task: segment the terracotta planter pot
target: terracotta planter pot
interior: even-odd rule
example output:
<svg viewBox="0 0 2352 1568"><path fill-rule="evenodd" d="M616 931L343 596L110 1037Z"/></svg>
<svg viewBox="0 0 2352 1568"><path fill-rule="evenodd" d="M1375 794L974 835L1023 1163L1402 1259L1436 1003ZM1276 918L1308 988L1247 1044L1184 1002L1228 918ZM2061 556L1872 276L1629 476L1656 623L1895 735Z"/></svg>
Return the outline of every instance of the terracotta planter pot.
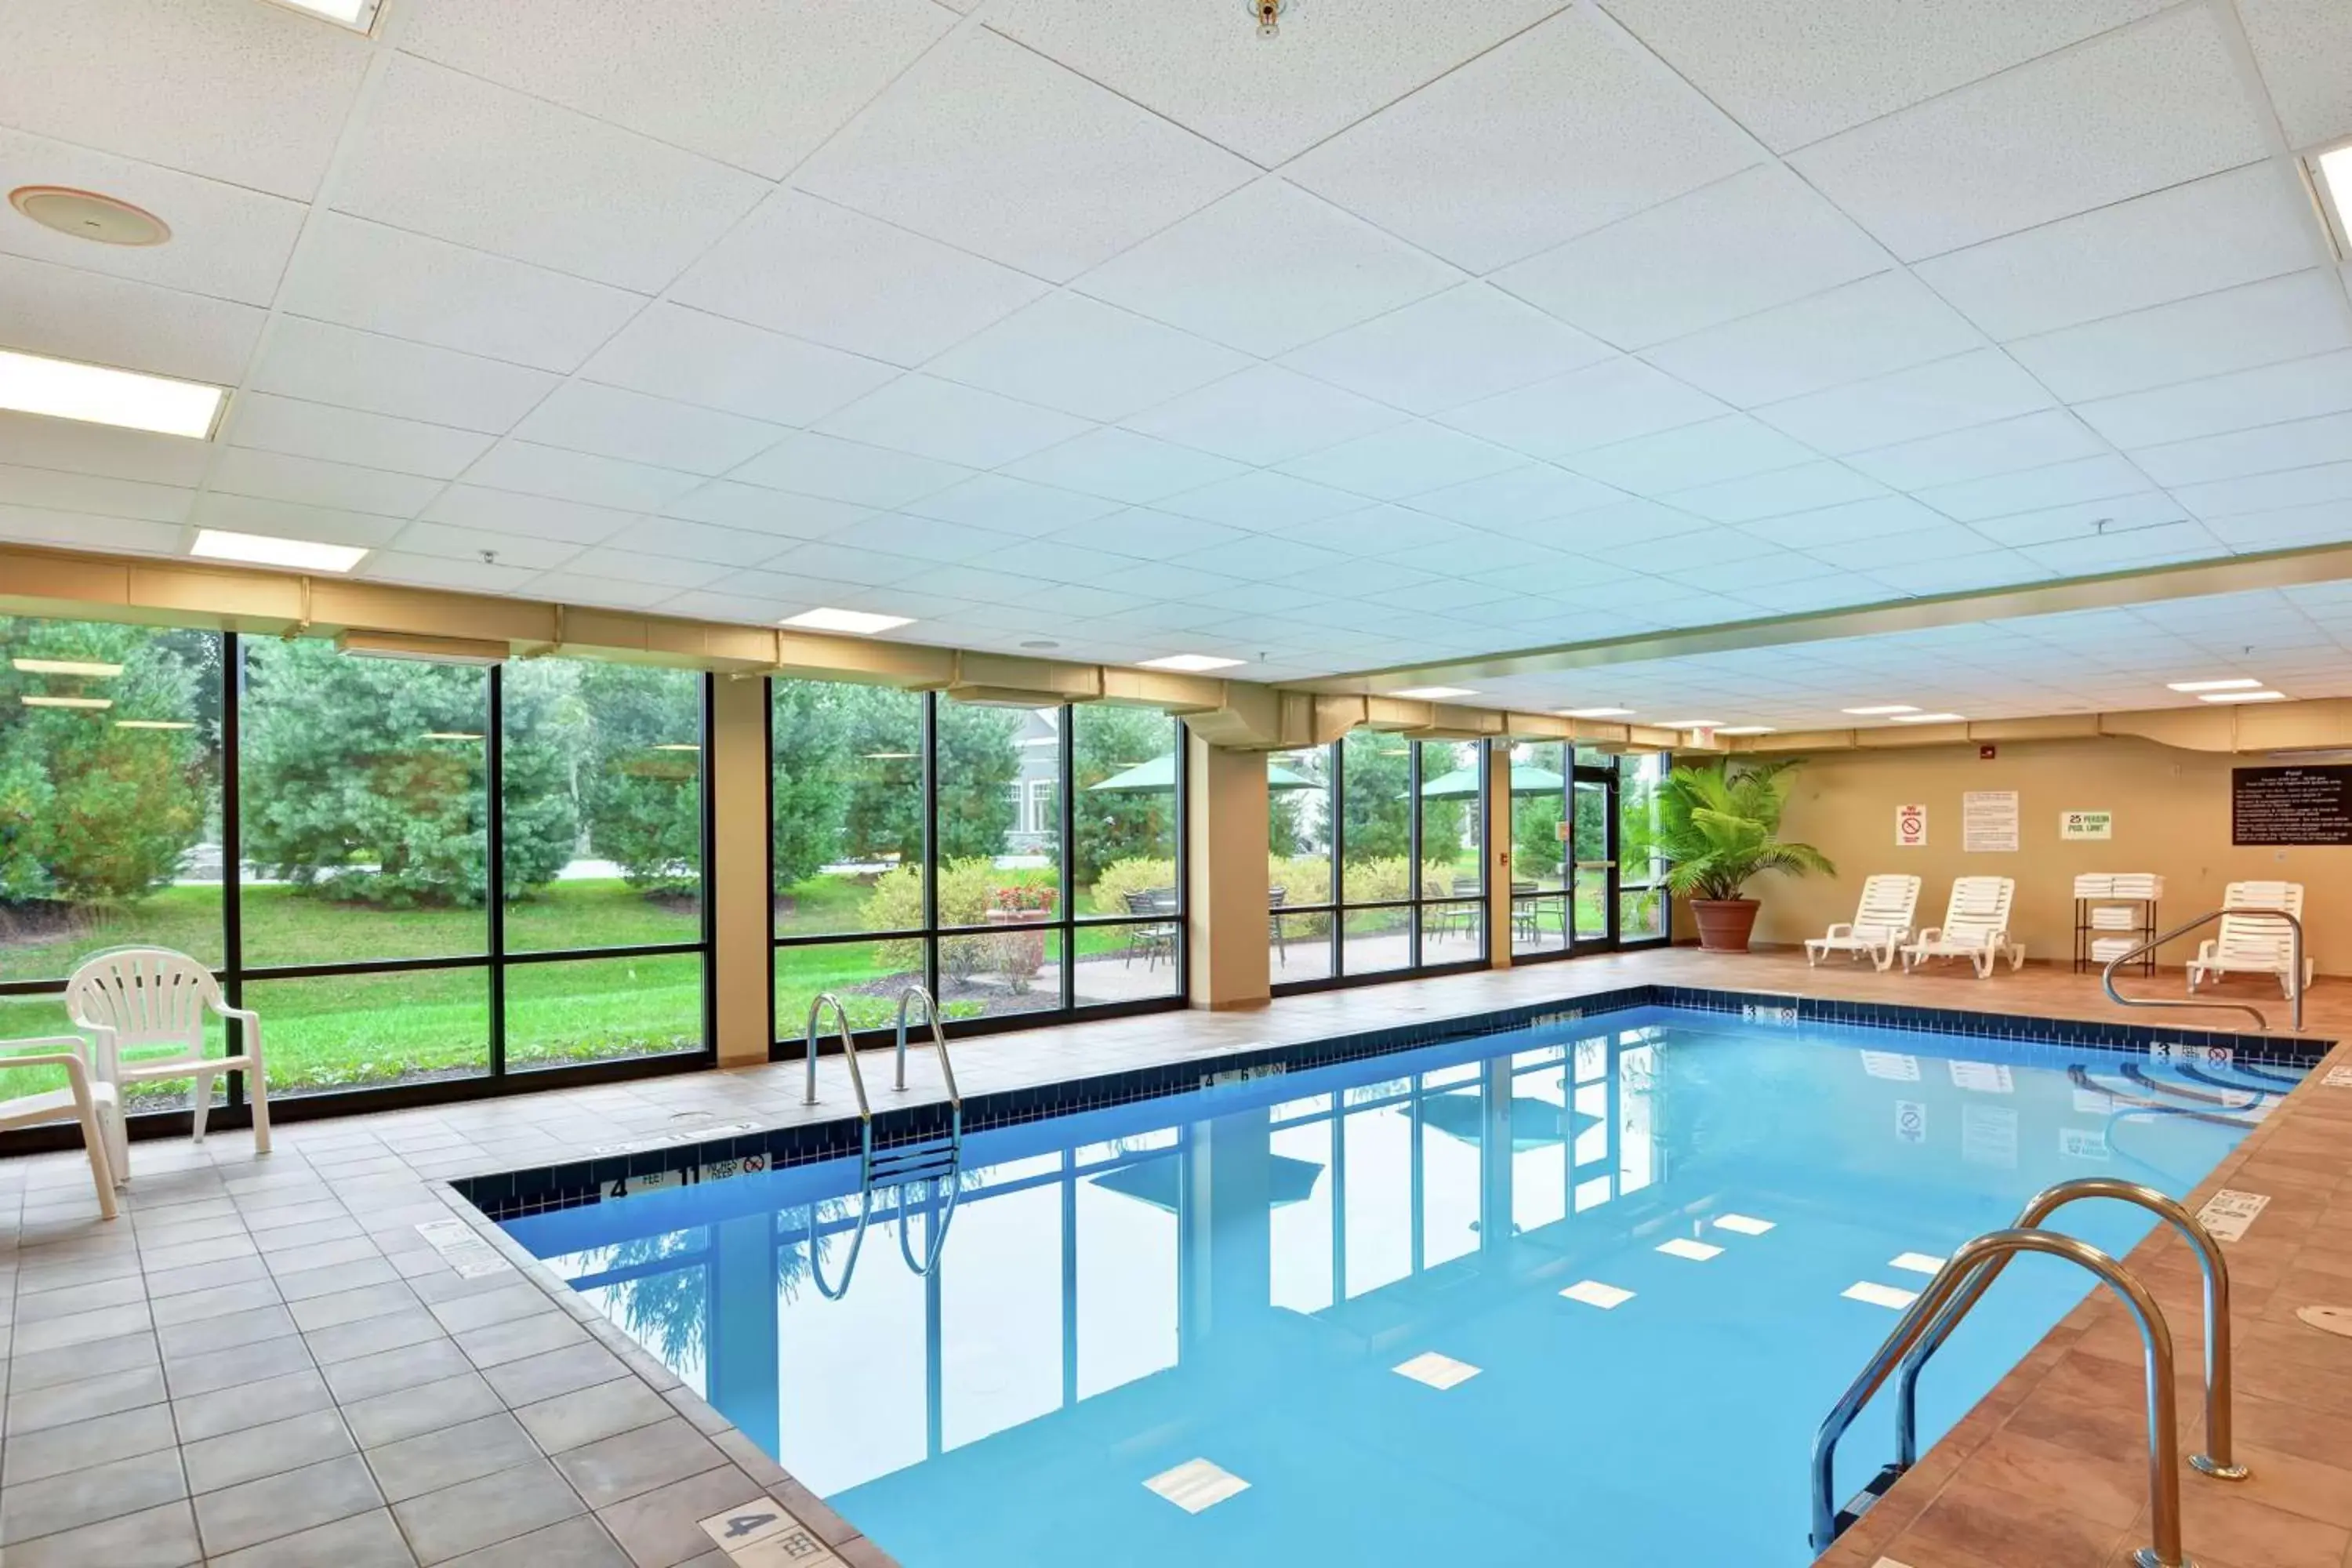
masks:
<svg viewBox="0 0 2352 1568"><path fill-rule="evenodd" d="M1705 951L1746 952L1748 949L1750 935L1761 904L1754 899L1716 900L1694 899L1689 904L1699 929L1701 948Z"/></svg>

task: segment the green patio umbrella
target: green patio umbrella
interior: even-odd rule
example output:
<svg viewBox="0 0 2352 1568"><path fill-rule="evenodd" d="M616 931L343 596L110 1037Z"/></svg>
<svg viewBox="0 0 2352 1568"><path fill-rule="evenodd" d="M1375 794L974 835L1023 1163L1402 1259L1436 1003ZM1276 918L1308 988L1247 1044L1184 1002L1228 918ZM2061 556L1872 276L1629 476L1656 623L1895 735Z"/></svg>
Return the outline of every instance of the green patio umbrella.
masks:
<svg viewBox="0 0 2352 1568"><path fill-rule="evenodd" d="M1171 752L1137 765L1087 787L1093 792L1118 793L1140 793L1173 790L1175 756ZM1270 790L1322 789L1320 782L1268 762L1268 786Z"/></svg>
<svg viewBox="0 0 2352 1568"><path fill-rule="evenodd" d="M1514 763L1511 770L1511 793L1514 796L1560 795L1568 783L1560 773L1531 764ZM1474 799L1480 791L1480 769L1475 766L1459 768L1424 783L1421 792L1424 799Z"/></svg>

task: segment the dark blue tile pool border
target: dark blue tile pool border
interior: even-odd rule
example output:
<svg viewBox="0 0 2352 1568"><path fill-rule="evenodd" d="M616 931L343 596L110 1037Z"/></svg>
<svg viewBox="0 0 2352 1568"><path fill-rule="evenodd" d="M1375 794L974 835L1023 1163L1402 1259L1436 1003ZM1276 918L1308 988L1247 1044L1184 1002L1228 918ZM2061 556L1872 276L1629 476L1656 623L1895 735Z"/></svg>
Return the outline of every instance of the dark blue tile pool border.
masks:
<svg viewBox="0 0 2352 1568"><path fill-rule="evenodd" d="M1247 1047L1217 1055L991 1093L966 1100L964 1129L975 1131L1179 1094L1266 1073L1388 1055L1484 1036L1587 1020L1646 1006L1730 1014L1790 1025L1822 1023L1994 1039L2027 1046L2146 1052L2155 1046L2231 1051L2236 1059L2307 1068L2326 1054L2336 1041L2198 1030L1651 984L1521 1005L1486 1013L1384 1026L1319 1039ZM856 1117L840 1117L696 1142L681 1142L542 1167L457 1179L451 1185L493 1221L599 1202L613 1184L667 1172L775 1168L834 1159L857 1152L860 1135ZM949 1108L938 1103L878 1111L873 1119L877 1150L944 1137L950 1131Z"/></svg>

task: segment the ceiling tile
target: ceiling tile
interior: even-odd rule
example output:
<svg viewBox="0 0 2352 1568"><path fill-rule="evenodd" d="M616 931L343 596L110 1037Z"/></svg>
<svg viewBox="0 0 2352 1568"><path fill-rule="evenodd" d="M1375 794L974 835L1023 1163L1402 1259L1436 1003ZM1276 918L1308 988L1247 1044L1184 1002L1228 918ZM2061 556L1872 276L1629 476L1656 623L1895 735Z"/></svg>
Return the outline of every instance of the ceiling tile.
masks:
<svg viewBox="0 0 2352 1568"><path fill-rule="evenodd" d="M1349 393L1270 364L1260 364L1169 402L1124 422L1136 431L1244 463L1268 465L1396 425L1404 416Z"/></svg>
<svg viewBox="0 0 2352 1568"><path fill-rule="evenodd" d="M1622 500L1623 492L1580 475L1545 464L1533 464L1412 496L1414 511L1433 513L1457 522L1515 532L1558 517Z"/></svg>
<svg viewBox="0 0 2352 1568"><path fill-rule="evenodd" d="M393 541L398 551L412 556L467 562L494 573L530 573L548 570L561 565L580 552L579 542L430 521L416 521L401 531Z"/></svg>
<svg viewBox="0 0 2352 1568"><path fill-rule="evenodd" d="M1066 291L1055 290L950 350L925 368L929 374L1083 417L1106 421L1122 418L1244 368L1249 360L1236 352L1117 307Z"/></svg>
<svg viewBox="0 0 2352 1568"><path fill-rule="evenodd" d="M1820 461L1670 493L1662 498L1678 508L1718 522L1738 523L1877 498L1885 494L1883 487L1842 463Z"/></svg>
<svg viewBox="0 0 2352 1568"><path fill-rule="evenodd" d="M753 176L549 103L404 54L394 54L370 107L367 132L335 188L336 208L396 226L646 294L660 290L753 206L770 187Z"/></svg>
<svg viewBox="0 0 2352 1568"><path fill-rule="evenodd" d="M744 4L718 0L649 8L632 0L515 0L490 6L466 0L425 0L410 8L400 41L404 49L679 147L780 179L951 26L953 16L923 0L864 0L853 6L812 0Z"/></svg>
<svg viewBox="0 0 2352 1568"><path fill-rule="evenodd" d="M1662 491L1805 464L1817 456L1811 449L1748 416L1733 415L1580 453L1564 460L1575 471L1637 494L1653 495Z"/></svg>
<svg viewBox="0 0 2352 1568"><path fill-rule="evenodd" d="M1482 274L1748 167L1759 160L1746 141L1709 106L1645 63L1581 7L1569 9L1307 153L1286 171L1304 186L1459 266Z"/></svg>
<svg viewBox="0 0 2352 1568"><path fill-rule="evenodd" d="M1889 272L1645 350L1647 362L1738 406L1749 407L1801 395L1980 347L1983 335L1914 279L1902 272Z"/></svg>
<svg viewBox="0 0 2352 1568"><path fill-rule="evenodd" d="M671 292L677 300L701 310L900 365L919 364L1046 292L1047 285L1004 267L794 190L779 190L689 269ZM781 277L793 279L790 289L775 286Z"/></svg>
<svg viewBox="0 0 2352 1568"><path fill-rule="evenodd" d="M1290 577L1325 566L1335 566L1346 558L1337 552L1272 536L1248 535L1192 551L1173 559L1176 564L1260 582Z"/></svg>
<svg viewBox="0 0 2352 1568"><path fill-rule="evenodd" d="M1280 163L1558 9L1558 0L1509 0L1433 11L1413 0L1354 0L1340 21L1302 7L1284 16L1282 42L1271 47L1248 26L1215 26L1196 10L1144 0L999 0L989 8L988 26L1265 166Z"/></svg>
<svg viewBox="0 0 2352 1568"><path fill-rule="evenodd" d="M1895 489L1910 490L2094 455L2107 450L2105 444L2074 416L2063 410L2051 409L1851 454L1843 459L1849 466Z"/></svg>
<svg viewBox="0 0 2352 1568"><path fill-rule="evenodd" d="M1362 508L1362 498L1282 473L1263 470L1244 474L1172 497L1159 503L1162 511L1254 530L1276 530Z"/></svg>
<svg viewBox="0 0 2352 1568"><path fill-rule="evenodd" d="M724 566L667 554L602 547L583 552L565 565L564 571L679 591L717 585L730 574Z"/></svg>
<svg viewBox="0 0 2352 1568"><path fill-rule="evenodd" d="M0 252L263 307L270 303L299 229L304 209L298 203L244 188L0 128L0 191L40 184L103 192L162 216L172 229L169 245L153 247L93 245L19 218L14 212L0 216Z"/></svg>
<svg viewBox="0 0 2352 1568"><path fill-rule="evenodd" d="M191 510L190 522L200 527L374 548L388 544L404 525L399 519L321 506L245 496L223 491L200 493Z"/></svg>
<svg viewBox="0 0 2352 1568"><path fill-rule="evenodd" d="M1381 555L1405 550L1439 549L1456 543L1470 547L1493 541L1495 536L1418 510L1392 505L1381 505L1302 523L1286 524L1278 531L1283 537L1346 553Z"/></svg>
<svg viewBox="0 0 2352 1568"><path fill-rule="evenodd" d="M970 476L970 470L957 465L809 431L792 435L730 477L746 482L867 507L896 508L931 495Z"/></svg>
<svg viewBox="0 0 2352 1568"><path fill-rule="evenodd" d="M637 511L656 510L695 487L695 477L685 472L509 438L499 442L463 477L471 484L584 504Z"/></svg>
<svg viewBox="0 0 2352 1568"><path fill-rule="evenodd" d="M1244 183L1252 166L1082 77L983 27L963 31L919 62L897 87L824 148L800 173L796 182L814 194L1042 277L1063 282Z"/></svg>
<svg viewBox="0 0 2352 1568"><path fill-rule="evenodd" d="M823 434L984 469L1016 461L1086 431L1086 422L1055 411L927 375L909 374L824 419L817 429Z"/></svg>
<svg viewBox="0 0 2352 1568"><path fill-rule="evenodd" d="M652 610L680 591L675 585L554 571L542 574L531 583L529 592L533 598L559 603L628 610Z"/></svg>
<svg viewBox="0 0 2352 1568"><path fill-rule="evenodd" d="M309 199L327 167L372 52L369 40L279 8L211 4L202 0L40 0L0 9L0 58L8 61L7 120L15 128L288 197Z"/></svg>
<svg viewBox="0 0 2352 1568"><path fill-rule="evenodd" d="M2261 71L2291 145L2307 147L2352 135L2352 76L2344 67L2352 57L2352 12L2333 0L2238 0L2235 9L2247 32Z"/></svg>
<svg viewBox="0 0 2352 1568"><path fill-rule="evenodd" d="M604 542L612 546L684 560L733 567L760 566L774 559L794 542L773 533L713 526L666 516L641 518L625 526Z"/></svg>
<svg viewBox="0 0 2352 1568"><path fill-rule="evenodd" d="M2212 518L2352 500L2352 460L2175 488L2171 497L2193 517Z"/></svg>
<svg viewBox="0 0 2352 1568"><path fill-rule="evenodd" d="M1793 167L1906 260L1932 256L2263 159L2269 150L2210 11L2189 5L1850 131L1793 156Z"/></svg>
<svg viewBox="0 0 2352 1568"><path fill-rule="evenodd" d="M557 372L573 371L646 303L640 295L335 213L320 213L314 221L302 253L286 279L278 304L293 314Z"/></svg>
<svg viewBox="0 0 2352 1568"><path fill-rule="evenodd" d="M79 550L105 550L155 555L176 555L182 552L184 530L178 525L0 504L0 539L20 543L56 545Z"/></svg>
<svg viewBox="0 0 2352 1568"><path fill-rule="evenodd" d="M248 391L235 399L223 435L231 445L303 458L345 461L370 468L442 479L454 479L488 449L494 438L483 434Z"/></svg>
<svg viewBox="0 0 2352 1568"><path fill-rule="evenodd" d="M519 594L537 574L537 569L414 552L404 547L400 550L378 550L367 556L355 574L365 580L459 592L484 594Z"/></svg>
<svg viewBox="0 0 2352 1568"><path fill-rule="evenodd" d="M2008 351L2064 399L2082 402L2217 374L2352 345L2352 331L2340 285L2326 272L2308 270L2011 342Z"/></svg>
<svg viewBox="0 0 2352 1568"><path fill-rule="evenodd" d="M2038 563L2074 576L2212 556L2226 552L2215 537L2200 524L2185 521L2158 527L2022 548L2021 552Z"/></svg>
<svg viewBox="0 0 2352 1568"><path fill-rule="evenodd" d="M827 542L934 563L960 563L1002 552L1026 548L1028 542L1018 536L965 524L900 513L877 516L857 522ZM1051 552L1037 552L1041 561Z"/></svg>
<svg viewBox="0 0 2352 1568"><path fill-rule="evenodd" d="M1722 402L1638 360L1618 359L1476 402L1441 415L1439 422L1535 457L1556 458L1617 441L1696 423L1730 411Z"/></svg>
<svg viewBox="0 0 2352 1568"><path fill-rule="evenodd" d="M585 545L610 538L635 521L635 513L608 508L460 484L450 487L425 511L425 521L457 527Z"/></svg>
<svg viewBox="0 0 2352 1568"><path fill-rule="evenodd" d="M1853 541L1903 534L1947 526L1947 520L1919 502L1899 496L1879 496L1758 521L1742 525L1744 532L1790 549L1833 553Z"/></svg>
<svg viewBox="0 0 2352 1568"><path fill-rule="evenodd" d="M2118 446L2130 448L2222 433L2352 409L2352 351L2339 351L2086 404L2075 410L2087 424Z"/></svg>
<svg viewBox="0 0 2352 1568"><path fill-rule="evenodd" d="M1242 472L1244 464L1115 427L1101 427L1007 467L1008 475L1132 504L1144 504Z"/></svg>
<svg viewBox="0 0 2352 1568"><path fill-rule="evenodd" d="M2178 486L2352 459L2352 415L2338 414L2137 449L2129 454L2141 469L2160 485Z"/></svg>
<svg viewBox="0 0 2352 1568"><path fill-rule="evenodd" d="M496 434L507 431L557 384L557 378L545 373L326 324L289 318L278 321L259 357L251 384L257 389L317 403Z"/></svg>
<svg viewBox="0 0 2352 1568"><path fill-rule="evenodd" d="M1075 285L1087 294L1253 354L1271 358L1459 282L1459 273L1279 178L1267 177L1246 186L1092 269Z"/></svg>
<svg viewBox="0 0 2352 1568"><path fill-rule="evenodd" d="M870 586L902 586L919 592L950 592L931 586L923 579L927 568L937 564L903 555L858 548L852 540L814 542L793 546L771 563L769 570L803 576Z"/></svg>
<svg viewBox="0 0 2352 1568"><path fill-rule="evenodd" d="M982 474L963 480L937 493L908 503L900 510L918 515L974 525L1017 536L1034 537L1100 520L1119 510L1118 502L995 474Z"/></svg>
<svg viewBox="0 0 2352 1568"><path fill-rule="evenodd" d="M1240 538L1243 531L1213 521L1134 507L1038 541L1038 547L1045 552L1076 546L1154 562ZM1173 596L1181 593L1177 588L1151 589L1146 574L1133 581L1104 584L1125 591L1159 592Z"/></svg>
<svg viewBox="0 0 2352 1568"><path fill-rule="evenodd" d="M1968 521L2084 501L2129 495L2151 489L2147 476L2134 464L2118 456L2106 455L1915 491L1916 499L1958 521Z"/></svg>
<svg viewBox="0 0 2352 1568"><path fill-rule="evenodd" d="M1466 283L1321 339L1285 357L1285 363L1317 378L1416 414L1430 414L1570 371L1612 356L1607 347L1486 283Z"/></svg>
<svg viewBox="0 0 2352 1568"><path fill-rule="evenodd" d="M2036 545L2108 532L2116 532L2177 522L2186 515L2184 510L2162 492L2147 491L2063 504L1977 520L1969 525L1972 531L2004 546Z"/></svg>
<svg viewBox="0 0 2352 1568"><path fill-rule="evenodd" d="M1757 417L1822 451L1835 455L1920 441L1947 432L2012 418L2051 405L2051 394L2003 353L1988 348L1758 409Z"/></svg>
<svg viewBox="0 0 2352 1568"><path fill-rule="evenodd" d="M214 445L179 437L0 410L0 460L57 469L190 487L200 484L215 449Z"/></svg>
<svg viewBox="0 0 2352 1568"><path fill-rule="evenodd" d="M1831 289L1887 269L1891 263L1884 248L1802 182L1776 165L1748 170L1635 215L1504 269L1494 278L1502 287L1607 342L1627 349L1657 343Z"/></svg>
<svg viewBox="0 0 2352 1568"><path fill-rule="evenodd" d="M232 446L219 452L209 482L217 490L276 500L403 518L413 517L438 495L441 480Z"/></svg>
<svg viewBox="0 0 2352 1568"><path fill-rule="evenodd" d="M898 372L886 363L662 301L652 305L596 353L581 373L585 379L778 424L800 426L812 423L890 380Z"/></svg>
<svg viewBox="0 0 2352 1568"><path fill-rule="evenodd" d="M2339 543L2352 537L2352 504L2335 500L2315 504L2217 517L2207 521L2208 531L2233 550L2249 551L2287 548L2321 543Z"/></svg>
<svg viewBox="0 0 2352 1568"><path fill-rule="evenodd" d="M574 381L563 384L518 426L514 433L518 439L713 477L734 468L769 447L787 433L782 427L724 413L587 382Z"/></svg>
<svg viewBox="0 0 2352 1568"><path fill-rule="evenodd" d="M667 503L661 515L784 538L812 539L835 533L873 514L869 507L715 479Z"/></svg>
<svg viewBox="0 0 2352 1568"><path fill-rule="evenodd" d="M22 351L232 386L241 382L266 316L256 307L0 254L0 343ZM7 221L22 222L11 210Z"/></svg>
<svg viewBox="0 0 2352 1568"><path fill-rule="evenodd" d="M1958 8L1936 5L1888 5L1878 0L1604 0L1608 10L1716 102L1776 150L1784 152L1976 80L2158 10L2163 0L2000 0Z"/></svg>
<svg viewBox="0 0 2352 1568"><path fill-rule="evenodd" d="M47 468L0 465L0 504L51 510L82 511L157 522L177 523L185 521L194 494L194 489Z"/></svg>
<svg viewBox="0 0 2352 1568"><path fill-rule="evenodd" d="M1397 500L1525 466L1519 455L1423 420L1416 420L1290 460L1282 466L1286 473L1381 500Z"/></svg>
<svg viewBox="0 0 2352 1568"><path fill-rule="evenodd" d="M1916 274L1996 340L2019 338L2306 268L2314 258L2309 203L2298 182L2279 166L2263 162L2042 226L1919 263Z"/></svg>

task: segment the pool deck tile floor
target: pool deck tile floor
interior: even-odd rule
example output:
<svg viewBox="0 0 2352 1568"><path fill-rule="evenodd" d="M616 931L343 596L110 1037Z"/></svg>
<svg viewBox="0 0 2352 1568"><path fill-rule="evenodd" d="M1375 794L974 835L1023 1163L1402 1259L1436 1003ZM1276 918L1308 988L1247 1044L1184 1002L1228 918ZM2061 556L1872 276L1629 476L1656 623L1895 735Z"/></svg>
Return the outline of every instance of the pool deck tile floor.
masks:
<svg viewBox="0 0 2352 1568"><path fill-rule="evenodd" d="M463 1274L416 1226L473 1215L442 1185L450 1177L554 1163L585 1148L708 1117L778 1125L844 1113L846 1069L825 1061L817 1108L802 1106L798 1064L759 1066L278 1127L276 1152L257 1158L247 1133L137 1143L121 1220L100 1222L79 1154L0 1161L0 1555L10 1568L728 1568L703 1520L781 1504L851 1568L890 1562L558 1282L503 1245L504 1268ZM2230 1252L2236 1286L2240 1446L2255 1476L2234 1486L2184 1473L2186 1540L2204 1568L2352 1568L2352 1345L2297 1322L2297 1305L2352 1301L2352 1088L2326 1088L2315 1073L2207 1183L2269 1193L2273 1203ZM2092 1300L2076 1310L1827 1556L1834 1568L2110 1568L2147 1538L2137 1339L2117 1309ZM1979 984L1960 969L1905 977L1769 952L1732 958L1680 948L1326 992L1235 1013L1184 1012L1053 1026L960 1045L958 1068L968 1093L1657 982L2107 1020L2123 1018L2088 977L2036 965ZM2164 1302L2180 1342L2182 1444L2200 1442L2197 1272L2169 1236L2150 1237L2129 1259ZM2352 1037L2352 985L2336 980L2312 992L2310 1033ZM927 1062L908 1098L939 1097Z"/></svg>

